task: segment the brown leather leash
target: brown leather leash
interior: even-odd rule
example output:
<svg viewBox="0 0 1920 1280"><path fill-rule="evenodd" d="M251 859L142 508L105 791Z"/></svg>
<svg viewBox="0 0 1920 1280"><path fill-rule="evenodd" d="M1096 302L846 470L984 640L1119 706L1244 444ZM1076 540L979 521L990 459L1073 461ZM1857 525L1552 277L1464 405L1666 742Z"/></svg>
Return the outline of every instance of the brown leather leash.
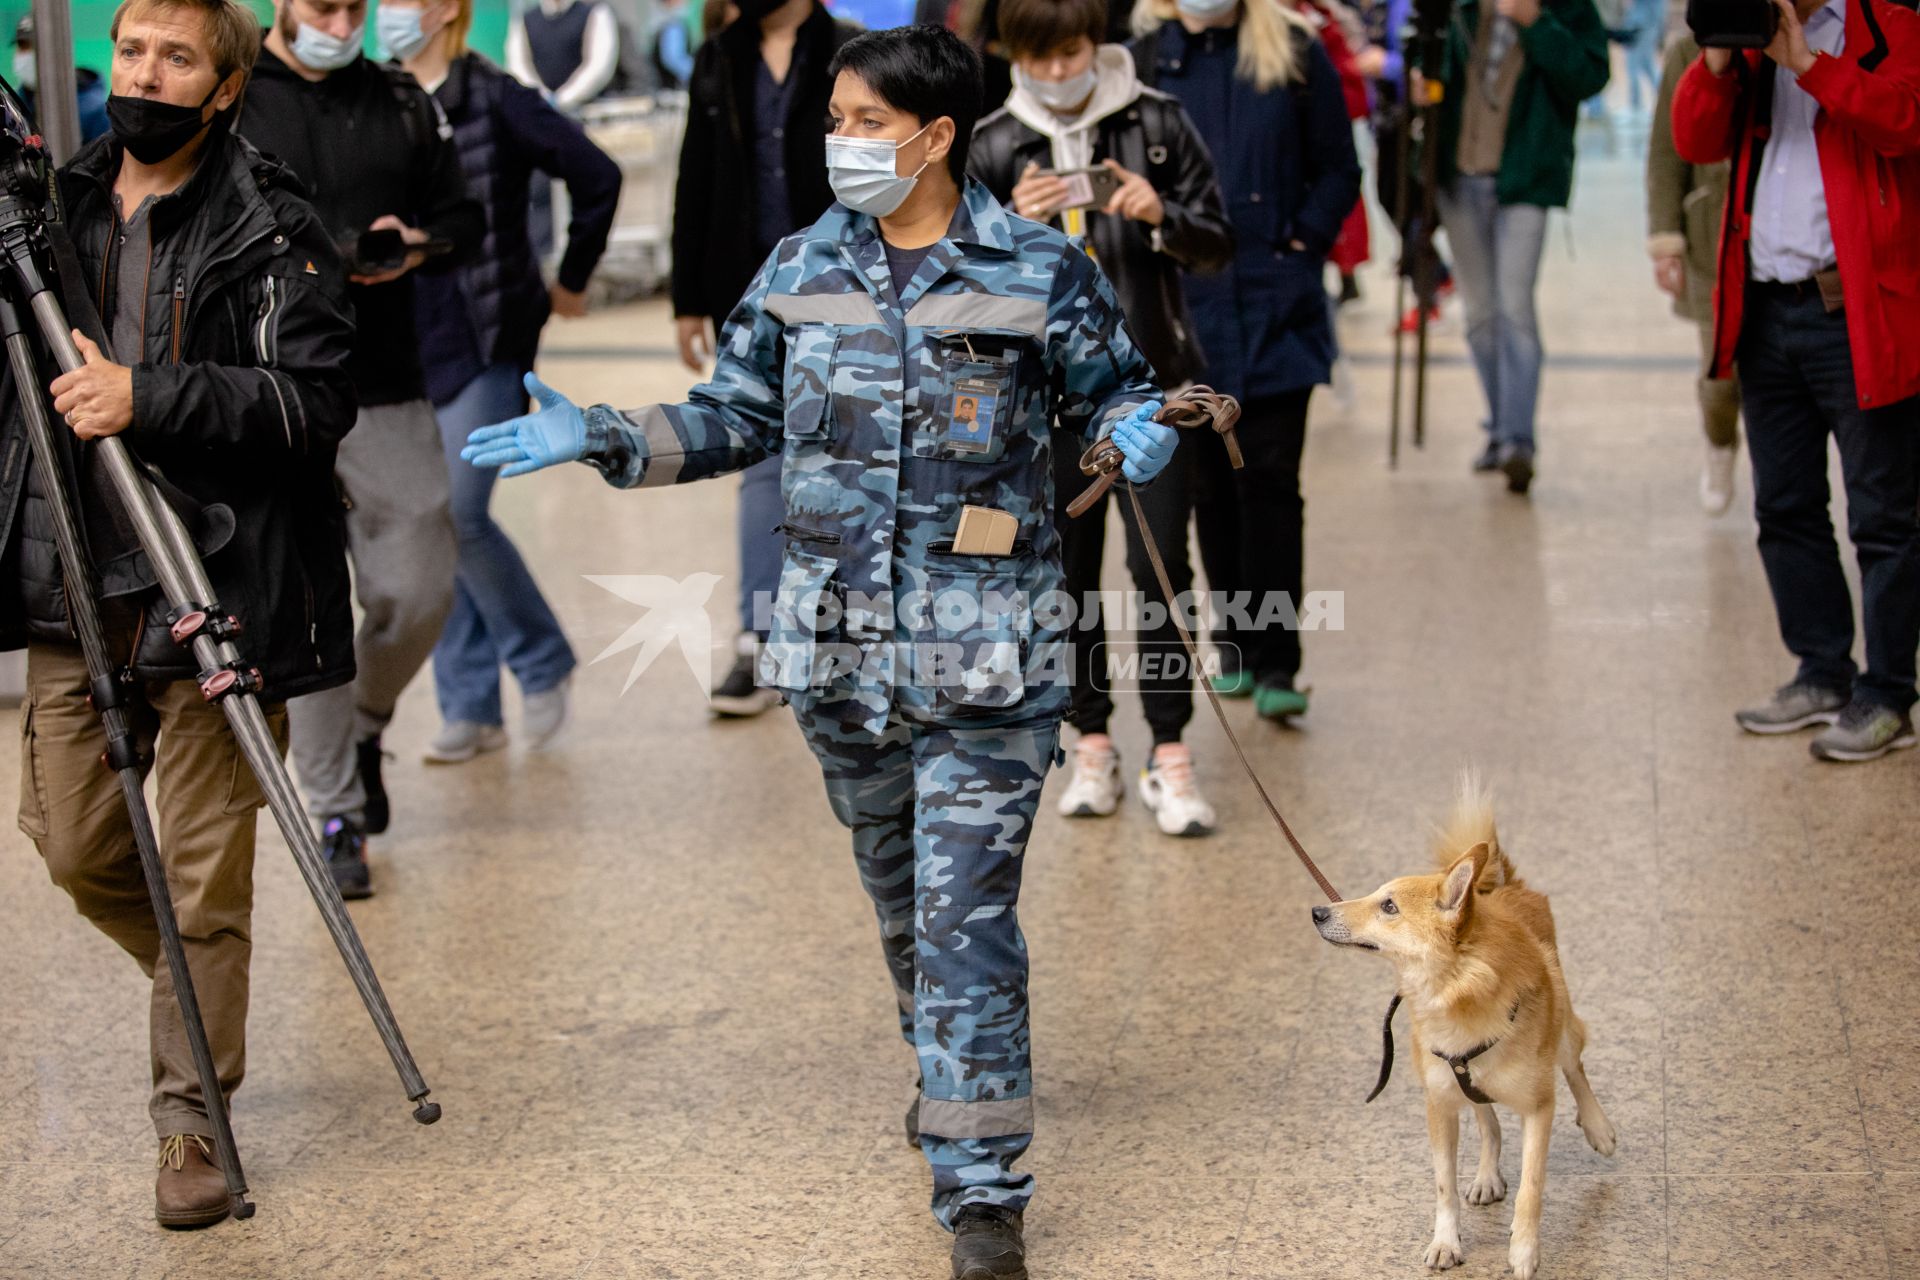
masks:
<svg viewBox="0 0 1920 1280"><path fill-rule="evenodd" d="M1242 410L1237 400L1205 386L1195 386L1171 396L1154 418L1159 423L1185 429L1208 427L1221 435L1233 469L1244 468L1244 460L1234 432ZM1301 864L1332 903L1343 899L1307 853L1271 797L1229 721L1221 700L1204 678L1200 683L1220 724L1259 797ZM1084 453L1079 463L1082 473L1095 477L1094 483L1067 507L1069 517L1081 516L1121 479L1125 456L1110 438L1102 438ZM1195 642L1175 606L1174 593L1162 556L1147 521L1135 487L1129 479L1124 483L1135 522L1168 605L1169 614L1197 675L1202 666Z"/></svg>

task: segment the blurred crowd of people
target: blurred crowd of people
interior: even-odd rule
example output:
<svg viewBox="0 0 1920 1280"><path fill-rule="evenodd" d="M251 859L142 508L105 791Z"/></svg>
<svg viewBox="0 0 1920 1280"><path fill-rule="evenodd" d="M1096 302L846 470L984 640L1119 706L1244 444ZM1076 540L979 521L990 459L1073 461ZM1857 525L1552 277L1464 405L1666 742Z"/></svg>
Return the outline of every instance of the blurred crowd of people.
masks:
<svg viewBox="0 0 1920 1280"><path fill-rule="evenodd" d="M780 433L816 450L927 414L903 337L891 354L833 336L870 316L905 330L950 315L961 339L923 378L954 406L941 438L910 442L909 459L1003 459L1023 358L1051 371L1056 441L999 504L1038 539L993 550L914 545L913 557L1042 554L1072 597L1099 600L1110 504L1079 463L1110 432L1140 505L1120 519L1133 593L1120 617L1082 612L1058 712L999 728L982 775L1024 794L1002 846L965 855L1017 859L1062 718L1075 731L1056 805L1068 818L1111 818L1129 791L1122 755L1139 754L1134 790L1162 833L1201 837L1217 827L1186 733L1197 692L1240 699L1277 724L1308 714L1300 631L1256 602L1305 600L1303 457L1312 400L1339 358L1334 315L1376 247L1363 194L1365 154L1392 215L1388 249L1421 242L1431 207L1447 251L1397 265L1415 281L1415 327L1457 292L1485 412L1472 466L1529 495L1538 472L1543 347L1535 298L1551 212L1572 198L1578 125L1622 45L1633 108L1648 91L1648 242L1655 282L1699 331L1704 510L1731 506L1744 416L1764 565L1795 677L1737 720L1758 735L1817 727L1816 758L1864 762L1910 745L1920 602L1920 124L1920 20L1883 0L1779 0L1773 44L1738 54L1668 34L1666 0L1459 0L1421 40L1409 0L963 0L924 8L927 26L863 35L818 0L722 0L664 11L638 39L604 0L532 0L511 24L504 68L471 49L472 0L276 0L266 29L228 0L128 0L114 17L112 68L77 81L85 147L59 178L99 329L49 393L72 434L70 467L108 583L107 621L139 705L182 923L224 1088L243 1076L253 831L260 795L168 633L170 621L86 446L122 434L209 523L214 583L247 632L341 894L373 893L367 842L394 821L383 736L404 690L429 663L441 722L425 759L452 766L506 746L503 672L522 692L521 738L537 750L564 731L576 656L528 565L489 511L496 477L578 459L631 486L739 469L737 658L710 694L716 716L754 716L793 696L768 675L791 611L797 543L838 544L840 533L801 526L794 460ZM113 780L92 765L100 744L36 470L18 466L19 389L8 382L0 513L7 568L0 641L29 651L21 823L74 903L152 976L160 1221L189 1226L223 1214L224 1192ZM550 317L582 317L622 199L622 173L578 119L591 102L640 90L686 94L671 236L674 340L689 371L718 370L686 406L580 411L531 376ZM795 701L874 895L912 1042L913 907L896 901L919 818L866 814L861 777L974 741L946 718L878 731ZM975 1252L1015 1249L1026 1184L1008 1172L1031 1119L923 1083L946 1123L1007 1125L927 1141L949 1227L968 1203L996 1209ZM1121 750L1101 640L1122 633L1167 660L1180 656L1179 603L1195 585L1190 528L1211 593L1257 604L1211 617L1212 669L1164 660L1136 682L1150 741ZM985 250L1073 283L1070 297L1008 281L989 320L933 287ZM1175 441L1152 409L1201 383L1239 400L1238 459L1214 431ZM1838 441L1864 600L1865 663L1827 502L1827 442ZM38 64L31 18L16 28L12 83L31 112ZM871 256L858 289L821 246L835 239ZM954 806L959 783L918 778L923 807ZM865 444L874 467L901 467L899 438ZM1014 967L1018 927L984 945ZM1004 711L991 684L955 700ZM897 819L899 848L862 845ZM1433 154L1409 152L1414 113Z"/></svg>

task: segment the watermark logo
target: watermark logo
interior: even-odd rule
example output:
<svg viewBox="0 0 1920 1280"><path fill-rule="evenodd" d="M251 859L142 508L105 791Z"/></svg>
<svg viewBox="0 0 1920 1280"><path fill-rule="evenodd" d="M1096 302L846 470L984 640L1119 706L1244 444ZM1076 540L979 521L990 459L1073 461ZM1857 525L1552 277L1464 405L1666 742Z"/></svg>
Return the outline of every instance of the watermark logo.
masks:
<svg viewBox="0 0 1920 1280"><path fill-rule="evenodd" d="M1105 691L1215 678L1241 668L1236 644L1215 644L1195 660L1176 642L1140 638L1176 622L1200 642L1226 634L1245 637L1271 629L1340 631L1345 627L1344 592L1305 592L1298 605L1286 595L1182 593L1169 607L1138 592L1096 592L1079 599L1057 590L1032 597L1018 589L915 591L866 595L830 583L782 595L755 594L755 628L765 637L762 681L789 690L820 688L842 680L936 689L967 698L1018 698L1020 689L1073 683L1077 645L1093 645L1093 684ZM663 653L675 647L704 693L710 685L714 635L709 605L722 576L702 572L680 579L657 575L586 575L588 581L644 611L591 662L634 651L622 693L628 692ZM1117 648L1103 638L1108 627L1137 641Z"/></svg>
<svg viewBox="0 0 1920 1280"><path fill-rule="evenodd" d="M1191 684L1196 677L1211 680L1242 669L1243 660L1238 646L1229 644L1201 650L1197 663L1180 642L1144 642L1122 647L1102 641L1094 644L1091 667L1091 683L1096 690L1109 694L1162 687L1171 683Z"/></svg>
<svg viewBox="0 0 1920 1280"><path fill-rule="evenodd" d="M646 612L591 661L597 663L630 649L637 650L622 690L624 695L666 649L677 646L688 668L705 690L711 674L712 626L707 607L716 586L723 580L719 575L702 572L680 579L654 575L586 575L588 581L628 602L642 607Z"/></svg>

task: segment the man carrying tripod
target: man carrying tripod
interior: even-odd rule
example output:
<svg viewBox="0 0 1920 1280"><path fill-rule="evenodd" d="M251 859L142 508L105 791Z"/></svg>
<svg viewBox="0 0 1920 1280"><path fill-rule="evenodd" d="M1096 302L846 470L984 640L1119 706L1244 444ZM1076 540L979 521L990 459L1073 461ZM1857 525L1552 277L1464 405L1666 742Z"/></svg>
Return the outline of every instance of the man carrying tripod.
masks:
<svg viewBox="0 0 1920 1280"><path fill-rule="evenodd" d="M29 649L19 822L79 911L132 956L152 981L153 1120L161 1142L155 1216L166 1227L202 1226L226 1217L231 1199L208 1145L213 1135L118 784L100 759L107 745L74 632L45 493L29 460L19 396L47 393L70 434L64 461L101 583L101 611L144 762L157 765L162 853L221 1088L230 1097L244 1075L255 815L264 798L217 705L202 699L193 658L171 638L167 610L91 442L117 435L165 478L168 495L194 532L220 605L243 625L275 733L284 743L286 698L338 685L353 677L353 649L342 512L332 480L335 447L355 419L347 362L354 331L338 254L289 173L228 132L261 41L255 18L233 0L125 0L113 20L111 131L59 173L68 231L109 337L109 351L75 333L87 364L42 388L0 384L0 646Z"/></svg>

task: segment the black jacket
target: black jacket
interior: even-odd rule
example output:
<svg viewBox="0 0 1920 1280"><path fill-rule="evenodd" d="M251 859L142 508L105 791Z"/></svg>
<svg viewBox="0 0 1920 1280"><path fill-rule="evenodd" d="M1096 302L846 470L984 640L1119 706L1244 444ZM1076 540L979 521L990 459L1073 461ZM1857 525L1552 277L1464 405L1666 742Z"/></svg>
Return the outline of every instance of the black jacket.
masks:
<svg viewBox="0 0 1920 1280"><path fill-rule="evenodd" d="M355 674L343 507L333 477L335 447L354 422L356 405L347 366L354 327L343 270L332 243L290 173L240 140L216 134L194 178L151 210L154 249L143 351L112 354L133 369L133 423L121 436L136 457L163 475L172 502L194 531L220 605L242 621L241 651L266 675L266 698L278 700L344 683ZM0 584L0 647L18 648L28 640L74 643L47 504L25 483L30 450L11 375L0 381ZM144 615L130 667L141 679L180 679L197 674L190 654L172 644L152 572L101 480L82 480L78 500L103 595ZM114 303L107 289L114 224L110 187L120 165L119 145L110 137L91 143L60 175L66 218L85 280L62 282L77 327L76 293L106 314ZM97 476L92 447L57 426L69 476ZM149 270L129 260L122 270Z"/></svg>
<svg viewBox="0 0 1920 1280"><path fill-rule="evenodd" d="M755 233L754 89L761 37L757 23L743 17L699 48L689 89L689 108L676 185L672 242L672 299L675 315L724 319L744 294L762 260ZM825 166L826 121L833 83L826 70L838 50L858 29L836 21L823 6L818 6L798 30L789 76L797 76L785 132L786 170L794 227L809 227L834 201Z"/></svg>
<svg viewBox="0 0 1920 1280"><path fill-rule="evenodd" d="M1188 33L1178 21L1169 21L1131 45L1141 80L1176 97L1211 151L1237 246L1228 268L1212 276L1187 275L1186 292L1208 359L1204 382L1244 400L1290 393L1329 380L1336 347L1322 276L1328 252L1359 195L1361 174L1338 76L1323 43L1304 30L1293 33L1302 78L1284 87L1263 91L1238 73L1238 26Z"/></svg>
<svg viewBox="0 0 1920 1280"><path fill-rule="evenodd" d="M1111 158L1130 171L1146 176L1161 197L1165 212L1158 250L1153 244L1153 228L1135 219L1088 214L1088 233L1096 258L1116 289L1131 333L1152 363L1162 386L1170 388L1200 377L1207 359L1196 337L1179 273L1184 269L1202 274L1219 270L1231 259L1235 246L1208 151L1176 99L1145 88L1137 100L1097 123L1092 164ZM968 169L1004 204L1029 161L1051 169L1052 142L1002 107L981 121L973 136Z"/></svg>
<svg viewBox="0 0 1920 1280"><path fill-rule="evenodd" d="M453 245L452 253L428 260L423 272L448 271L479 249L486 221L479 203L468 197L449 123L431 97L404 71L361 58L317 83L303 79L263 47L242 105L237 129L263 153L286 163L309 190L314 208L336 242L348 245L378 217L390 214ZM378 286L348 286L360 322L351 368L361 404L382 405L424 398L425 390L414 320L412 274Z"/></svg>
<svg viewBox="0 0 1920 1280"><path fill-rule="evenodd" d="M423 276L415 283L416 311L429 397L444 404L487 365L504 364L531 370L551 304L528 228L530 180L536 170L566 182L572 215L556 279L566 289L583 293L605 249L616 214L622 185L622 170L576 124L480 54L470 53L455 61L434 95L451 124L469 193L484 207L488 226L478 253L454 272Z"/></svg>

